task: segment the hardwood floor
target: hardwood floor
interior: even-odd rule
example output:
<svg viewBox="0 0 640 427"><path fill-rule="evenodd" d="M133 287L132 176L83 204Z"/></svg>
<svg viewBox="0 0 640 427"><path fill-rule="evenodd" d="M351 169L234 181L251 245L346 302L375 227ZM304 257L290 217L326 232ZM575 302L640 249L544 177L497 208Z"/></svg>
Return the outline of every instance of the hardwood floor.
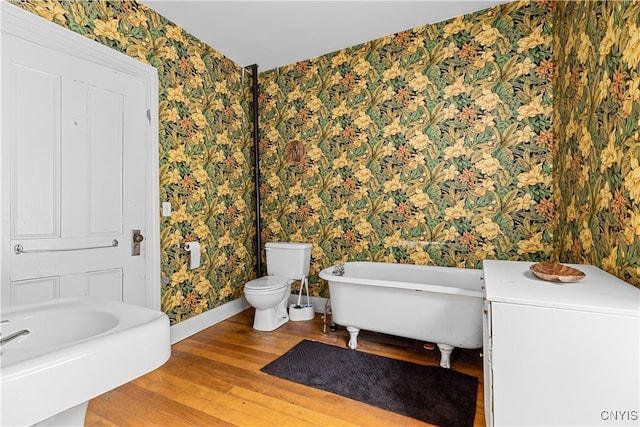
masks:
<svg viewBox="0 0 640 427"><path fill-rule="evenodd" d="M150 373L90 401L84 426L295 426L314 425L337 426L353 425L368 426L424 426L428 424L336 395L280 379L261 372L260 368L277 358L303 339L308 339L346 347L348 332L340 326L336 332L322 333L322 316L318 313L313 321L289 322L273 332L259 332L252 328L253 312L252 308L173 345L171 358L161 367ZM427 365L439 365L439 350L427 351L422 348L422 342L362 331L359 338L358 350ZM452 358L453 369L477 377L479 381L474 426L485 426L484 413L482 363L478 350L465 350L455 349Z"/></svg>

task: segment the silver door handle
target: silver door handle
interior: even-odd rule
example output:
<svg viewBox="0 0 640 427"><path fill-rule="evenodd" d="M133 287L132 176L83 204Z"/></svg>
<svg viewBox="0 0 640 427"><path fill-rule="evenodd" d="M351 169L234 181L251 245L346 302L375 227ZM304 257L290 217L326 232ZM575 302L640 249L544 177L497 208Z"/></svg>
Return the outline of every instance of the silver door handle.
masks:
<svg viewBox="0 0 640 427"><path fill-rule="evenodd" d="M110 245L94 246L90 247L70 248L61 248L45 249L41 249L25 250L21 244L16 244L14 247L14 251L17 256L24 253L35 253L54 252L77 251L82 250L97 249L115 247L119 245L118 239L114 239Z"/></svg>

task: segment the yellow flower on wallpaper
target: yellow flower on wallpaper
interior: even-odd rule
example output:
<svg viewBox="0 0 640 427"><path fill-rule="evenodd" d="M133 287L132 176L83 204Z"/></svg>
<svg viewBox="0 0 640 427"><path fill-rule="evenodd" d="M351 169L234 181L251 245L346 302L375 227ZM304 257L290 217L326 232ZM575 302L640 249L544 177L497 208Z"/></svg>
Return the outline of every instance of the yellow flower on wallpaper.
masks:
<svg viewBox="0 0 640 427"><path fill-rule="evenodd" d="M488 88L482 88L482 95L475 100L475 104L479 106L482 110L486 111L490 111L494 109L500 101L499 96Z"/></svg>
<svg viewBox="0 0 640 427"><path fill-rule="evenodd" d="M464 75L460 75L455 81L444 88L444 94L446 98L451 98L460 94L470 92L470 87L464 83Z"/></svg>
<svg viewBox="0 0 640 427"><path fill-rule="evenodd" d="M499 161L487 153L483 153L482 160L478 161L475 165L478 170L484 174L490 176L496 173L500 166Z"/></svg>
<svg viewBox="0 0 640 427"><path fill-rule="evenodd" d="M413 78L408 81L408 86L412 89L418 92L423 91L428 85L433 84L429 81L428 77L421 72L416 71Z"/></svg>
<svg viewBox="0 0 640 427"><path fill-rule="evenodd" d="M332 67L336 68L343 64L348 62L349 60L345 50L340 50L337 54L332 57L331 63Z"/></svg>
<svg viewBox="0 0 640 427"><path fill-rule="evenodd" d="M182 102L186 102L186 98L184 94L184 85L179 85L175 87L171 87L167 88L167 100L172 101Z"/></svg>
<svg viewBox="0 0 640 427"><path fill-rule="evenodd" d="M525 60L516 64L517 75L522 76L530 74L533 69L536 68L536 65L530 58L526 57Z"/></svg>
<svg viewBox="0 0 640 427"><path fill-rule="evenodd" d="M217 242L217 246L221 248L226 246L230 246L234 243L232 239L228 230L223 234L224 235L219 236Z"/></svg>
<svg viewBox="0 0 640 427"><path fill-rule="evenodd" d="M322 199L316 195L312 195L310 199L309 198L307 203L313 210L317 211L323 208L324 207L324 203Z"/></svg>
<svg viewBox="0 0 640 427"><path fill-rule="evenodd" d="M579 148L583 158L587 158L591 150L593 143L591 136L591 134L584 123L581 127L581 136L579 142Z"/></svg>
<svg viewBox="0 0 640 427"><path fill-rule="evenodd" d="M603 258L602 263L602 268L611 274L615 275L619 275L619 267L617 263L617 258L618 246L613 246L610 253L607 256Z"/></svg>
<svg viewBox="0 0 640 427"><path fill-rule="evenodd" d="M383 77L383 81L388 81L393 79L402 75L402 71L401 71L399 62L397 60L391 67L387 69L382 73Z"/></svg>
<svg viewBox="0 0 640 427"><path fill-rule="evenodd" d="M383 128L383 135L385 138L398 134L403 133L407 130L400 123L400 118L398 117L393 120L393 122Z"/></svg>
<svg viewBox="0 0 640 427"><path fill-rule="evenodd" d="M183 32L182 28L177 26L172 25L168 25L165 30L166 32L166 37L169 37L168 38L184 44L186 41Z"/></svg>
<svg viewBox="0 0 640 427"><path fill-rule="evenodd" d="M304 99L305 95L300 89L301 88L297 87L292 90L292 91L288 93L287 98L288 101L291 102L295 101L299 99Z"/></svg>
<svg viewBox="0 0 640 427"><path fill-rule="evenodd" d="M415 252L411 253L410 258L415 264L422 265L427 265L431 262L431 258L428 252L424 251L422 247L416 247L416 248Z"/></svg>
<svg viewBox="0 0 640 427"><path fill-rule="evenodd" d="M354 172L354 177L360 182L364 184L368 182L372 177L373 176L370 170L364 165L360 165L360 166L357 171Z"/></svg>
<svg viewBox="0 0 640 427"><path fill-rule="evenodd" d="M445 153L444 159L447 160L463 156L467 156L471 154L471 150L463 145L465 144L465 138L460 138L454 145L446 147L444 151Z"/></svg>
<svg viewBox="0 0 640 427"><path fill-rule="evenodd" d="M424 193L421 189L417 189L417 190L409 199L413 205L420 209L423 209L427 207L432 202L428 194Z"/></svg>
<svg viewBox="0 0 640 427"><path fill-rule="evenodd" d="M476 229L480 234L484 238L488 240L492 240L498 236L501 231L499 225L492 221L490 218L484 217L481 224L476 227Z"/></svg>
<svg viewBox="0 0 640 427"><path fill-rule="evenodd" d="M339 105L332 110L332 116L335 118L342 117L340 116L348 115L351 113L351 109L348 108L345 101L342 101Z"/></svg>
<svg viewBox="0 0 640 427"><path fill-rule="evenodd" d="M190 118L192 119L196 126L200 127L198 128L203 128L207 126L208 122L206 117L203 113L199 111L192 112Z"/></svg>
<svg viewBox="0 0 640 427"><path fill-rule="evenodd" d="M128 18L129 22L135 27L142 27L140 26L148 27L147 23L148 21L147 16L143 11L139 10L129 15Z"/></svg>
<svg viewBox="0 0 640 427"><path fill-rule="evenodd" d="M522 255L530 253L542 252L546 249L542 241L542 232L538 232L530 238L521 240L517 243L518 249L518 254Z"/></svg>
<svg viewBox="0 0 640 427"><path fill-rule="evenodd" d="M541 45L549 45L551 41L550 36L542 34L543 26L539 25L528 35L521 38L517 43L518 47L517 52L520 53L537 47Z"/></svg>
<svg viewBox="0 0 640 427"><path fill-rule="evenodd" d="M617 162L618 154L619 152L616 147L615 142L615 133L611 133L606 147L602 151L600 155L600 159L601 163L600 170L601 173L609 168Z"/></svg>
<svg viewBox="0 0 640 427"><path fill-rule="evenodd" d="M185 205L181 205L179 209L174 209L171 214L170 221L171 224L175 224L186 221L190 218L189 217L186 212L186 207Z"/></svg>
<svg viewBox="0 0 640 427"><path fill-rule="evenodd" d="M614 27L614 17L612 13L608 20L607 29L605 35L601 41L598 49L599 57L598 64L602 65L606 57L610 53L611 49L619 38L620 30L616 27Z"/></svg>
<svg viewBox="0 0 640 427"><path fill-rule="evenodd" d="M528 210L531 206L535 205L535 201L528 192L524 196L516 198L516 209L521 210Z"/></svg>
<svg viewBox="0 0 640 427"><path fill-rule="evenodd" d="M171 275L171 286L176 286L188 280L192 280L193 274L188 270L188 266L185 262L180 269Z"/></svg>
<svg viewBox="0 0 640 427"><path fill-rule="evenodd" d="M174 163L182 162L186 162L187 158L185 152L185 145L181 145L177 147L177 148L169 150L168 156L169 162Z"/></svg>
<svg viewBox="0 0 640 427"><path fill-rule="evenodd" d="M482 31L475 36L475 40L483 46L490 46L494 44L498 37L500 37L500 33L498 29L488 24L482 24Z"/></svg>
<svg viewBox="0 0 640 427"><path fill-rule="evenodd" d="M370 116L365 113L361 111L358 115L354 120L353 122L360 130L368 128L372 123Z"/></svg>
<svg viewBox="0 0 640 427"><path fill-rule="evenodd" d="M370 63L364 59L363 58L359 58L358 62L353 68L353 69L357 75L361 77L366 75L372 68Z"/></svg>
<svg viewBox="0 0 640 427"><path fill-rule="evenodd" d="M373 228L370 223L363 219L359 223L355 225L355 228L361 236L366 237L373 231Z"/></svg>
<svg viewBox="0 0 640 427"><path fill-rule="evenodd" d="M463 16L458 16L445 25L443 29L443 37L448 38L461 32L469 30L473 24L470 22L465 20Z"/></svg>
<svg viewBox="0 0 640 427"><path fill-rule="evenodd" d="M175 231L167 236L163 241L163 246L175 246L181 243L183 239L183 237L180 231L179 230L175 230Z"/></svg>
<svg viewBox="0 0 640 427"><path fill-rule="evenodd" d="M640 203L640 168L638 158L631 153L633 157L630 160L630 164L631 170L624 178L624 186L629 192L630 198L636 203Z"/></svg>
<svg viewBox="0 0 640 427"><path fill-rule="evenodd" d="M633 69L637 68L637 67L640 62L640 29L635 23L630 21L627 25L628 39L627 43L622 52L622 60L629 68Z"/></svg>
<svg viewBox="0 0 640 427"><path fill-rule="evenodd" d="M384 193L386 193L402 189L404 188L404 186L401 182L401 178L400 174L396 174L392 179L385 182L384 185L383 189Z"/></svg>
<svg viewBox="0 0 640 427"><path fill-rule="evenodd" d="M193 230L196 234L199 240L203 240L207 238L210 234L210 230L208 226L201 220L199 220L197 224L193 229Z"/></svg>
<svg viewBox="0 0 640 427"><path fill-rule="evenodd" d="M323 106L322 102L318 97L314 96L306 103L306 105L310 111L314 112L314 113L320 110Z"/></svg>
<svg viewBox="0 0 640 427"><path fill-rule="evenodd" d="M217 195L222 196L230 195L233 194L232 190L230 187L228 182L224 182L216 187L216 191ZM279 178L276 176L275 177L279 182Z"/></svg>
<svg viewBox="0 0 640 427"><path fill-rule="evenodd" d="M579 61L583 64L585 64L593 46L591 42L587 36L586 35L581 38L580 45L579 45L577 57Z"/></svg>
<svg viewBox="0 0 640 427"><path fill-rule="evenodd" d="M542 105L542 94L541 94L532 99L530 103L522 106L517 109L518 113L518 120L523 120L534 117L538 115L550 115L552 111L552 107L549 105Z"/></svg>
<svg viewBox="0 0 640 427"><path fill-rule="evenodd" d="M58 21L64 23L68 22L65 16L66 11L59 2L47 2L45 3L37 3L35 9L36 13L37 13L44 18L50 21Z"/></svg>
<svg viewBox="0 0 640 427"><path fill-rule="evenodd" d="M534 185L546 182L551 178L546 175L543 175L542 170L542 164L537 164L529 171L522 172L518 176L518 188Z"/></svg>
<svg viewBox="0 0 640 427"><path fill-rule="evenodd" d="M456 203L456 205L451 207L445 208L444 213L444 219L448 221L448 220L464 218L469 216L469 213L465 210L464 206L465 200L461 200Z"/></svg>
<svg viewBox="0 0 640 427"><path fill-rule="evenodd" d="M408 141L411 146L416 150L423 150L428 147L431 142L428 136L424 134L420 130L416 130L414 135Z"/></svg>
<svg viewBox="0 0 640 427"><path fill-rule="evenodd" d="M495 181L491 179L484 179L479 182L479 184L474 187L473 192L476 196L481 197L485 196L486 193L495 190L494 183L495 185Z"/></svg>
<svg viewBox="0 0 640 427"><path fill-rule="evenodd" d="M98 36L104 37L111 40L117 41L123 44L127 44L127 40L123 37L122 33L118 29L119 23L120 23L118 19L112 19L108 21L104 21L99 19L95 19L94 22L95 27L93 32Z"/></svg>
<svg viewBox="0 0 640 427"><path fill-rule="evenodd" d="M495 258L496 254L495 250L496 246L490 243L486 243L481 245L474 251L474 255L476 259L481 260L487 259L491 259Z"/></svg>
<svg viewBox="0 0 640 427"><path fill-rule="evenodd" d="M347 159L347 153L342 153L342 155L334 160L332 164L332 169L337 170L341 168L350 166L351 162Z"/></svg>
<svg viewBox="0 0 640 427"><path fill-rule="evenodd" d="M178 290L177 292L170 297L168 302L168 306L166 307L163 306L163 310L168 311L179 306L182 302L184 298L181 290ZM172 295L168 293L167 293L166 295Z"/></svg>
<svg viewBox="0 0 640 427"><path fill-rule="evenodd" d="M592 233L586 221L583 221L582 229L580 232L579 236L582 246L585 251L590 251L593 247L593 240Z"/></svg>
<svg viewBox="0 0 640 427"><path fill-rule="evenodd" d="M613 198L613 196L611 192L609 187L609 183L605 183L605 184L602 188L599 193L599 201L600 199L599 209L608 209L610 205Z"/></svg>
<svg viewBox="0 0 640 427"><path fill-rule="evenodd" d="M208 279L203 279L198 281L195 285L195 288L196 292L200 295L206 295L212 288L211 283Z"/></svg>

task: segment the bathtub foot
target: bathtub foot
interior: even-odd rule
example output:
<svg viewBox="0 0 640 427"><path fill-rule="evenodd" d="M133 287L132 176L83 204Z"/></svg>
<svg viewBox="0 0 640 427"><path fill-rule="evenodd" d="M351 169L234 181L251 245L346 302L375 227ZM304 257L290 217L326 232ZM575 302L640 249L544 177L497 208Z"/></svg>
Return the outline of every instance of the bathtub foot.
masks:
<svg viewBox="0 0 640 427"><path fill-rule="evenodd" d="M348 345L350 349L355 350L357 347L357 337L360 329L353 327L347 326L346 328L350 335L350 339Z"/></svg>
<svg viewBox="0 0 640 427"><path fill-rule="evenodd" d="M437 344L441 354L440 366L448 369L451 367L450 358L452 352L455 347L445 344Z"/></svg>

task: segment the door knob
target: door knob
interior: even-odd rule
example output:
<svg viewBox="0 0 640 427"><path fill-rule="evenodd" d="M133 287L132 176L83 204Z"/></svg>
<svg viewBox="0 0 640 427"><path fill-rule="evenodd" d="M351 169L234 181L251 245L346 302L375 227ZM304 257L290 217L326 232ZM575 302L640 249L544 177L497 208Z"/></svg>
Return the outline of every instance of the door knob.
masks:
<svg viewBox="0 0 640 427"><path fill-rule="evenodd" d="M144 236L140 233L140 230L132 230L132 240L131 255L134 256L139 256L140 254L140 243L144 240Z"/></svg>

